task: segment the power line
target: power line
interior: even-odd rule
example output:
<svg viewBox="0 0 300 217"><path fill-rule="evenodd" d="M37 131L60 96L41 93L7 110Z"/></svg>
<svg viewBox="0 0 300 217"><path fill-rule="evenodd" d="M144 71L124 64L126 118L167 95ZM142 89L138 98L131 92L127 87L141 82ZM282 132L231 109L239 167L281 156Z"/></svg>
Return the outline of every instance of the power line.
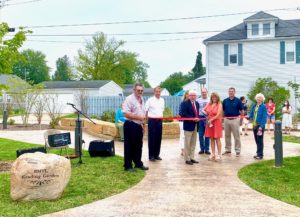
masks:
<svg viewBox="0 0 300 217"><path fill-rule="evenodd" d="M187 40L191 40L205 38L208 36L201 36L203 37L199 37L181 38L175 38L163 39L145 40L141 40L125 41L127 43L146 43L159 42L176 41ZM55 43L84 43L84 41L70 41L52 40L28 40L26 41L32 42Z"/></svg>
<svg viewBox="0 0 300 217"><path fill-rule="evenodd" d="M31 3L36 2L43 1L41 0L32 0L28 1L18 2L14 3L4 4L3 7L5 6L9 6L18 5ZM9 1L11 0L7 0L5 1Z"/></svg>
<svg viewBox="0 0 300 217"><path fill-rule="evenodd" d="M161 35L181 35L192 34L213 33L217 33L226 31L227 32L237 32L248 31L244 29L228 29L226 30L212 30L192 31L187 31L167 32L157 32L127 33L104 33L105 35L118 36L142 36ZM100 32L95 32L97 33L87 33L81 34L83 33L78 34L74 33L75 34L69 33L71 34L27 34L27 37L74 37L93 36ZM285 29L297 29L297 31L300 27L300 25L290 25L286 27L282 27L268 28L270 31L276 29L274 30ZM257 28L257 30L263 30L263 28ZM249 29L248 32L249 30L251 31L253 29ZM12 36L14 35L10 35L8 36Z"/></svg>
<svg viewBox="0 0 300 217"><path fill-rule="evenodd" d="M248 12L229 13L225 14L207 15L203 16L187 17L171 18L161 19L139 20L127 21L104 22L91 23L71 24L66 24L50 25L25 26L25 28L45 28L64 27L87 26L104 25L110 25L131 24L145 23L160 22L172 21L187 20L191 20L208 18L212 18L230 16L241 15L255 13L259 12L257 11L250 11ZM264 10L267 12L282 11L299 10L299 7L295 7L293 8L283 8Z"/></svg>

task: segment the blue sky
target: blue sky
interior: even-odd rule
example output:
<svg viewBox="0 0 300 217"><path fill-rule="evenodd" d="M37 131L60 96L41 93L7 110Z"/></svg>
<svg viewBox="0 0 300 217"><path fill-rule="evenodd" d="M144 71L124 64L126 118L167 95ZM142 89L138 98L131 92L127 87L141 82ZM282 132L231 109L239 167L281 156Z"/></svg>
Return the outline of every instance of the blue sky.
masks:
<svg viewBox="0 0 300 217"><path fill-rule="evenodd" d="M175 0L171 1L161 0L97 0L43 0L41 1L18 5L4 7L0 12L0 21L8 22L11 27L60 24L71 24L105 22L140 20L186 17L266 10L281 8L289 8L300 7L299 0L272 1L264 0L253 0L249 1L231 0L224 1L220 0L201 1L199 0ZM124 49L138 53L140 60L150 65L148 72L150 84L153 86L158 84L171 74L180 71L186 73L194 66L197 53L200 50L203 54L203 61L205 65L205 47L202 42L207 37L217 33L199 33L197 34L175 35L135 36L113 36L118 40L124 40L128 42L124 45ZM120 33L165 32L192 31L223 30L227 29L239 23L252 14L191 20L131 24L94 26L32 29L35 34L91 34L102 31L107 34ZM56 43L27 41L24 45L23 49L29 48L42 51L47 57L48 64L52 69L51 74L54 73L56 59L64 55L68 55L73 62L78 50L84 48L84 41L91 37L52 37L29 37L28 40L70 41L83 42L81 43ZM277 16L282 19L300 19L300 11L275 11L270 13ZM195 39L175 41L138 43L130 42L131 41L183 38L190 38L193 37L200 37ZM16 3L29 0L11 0L6 3Z"/></svg>

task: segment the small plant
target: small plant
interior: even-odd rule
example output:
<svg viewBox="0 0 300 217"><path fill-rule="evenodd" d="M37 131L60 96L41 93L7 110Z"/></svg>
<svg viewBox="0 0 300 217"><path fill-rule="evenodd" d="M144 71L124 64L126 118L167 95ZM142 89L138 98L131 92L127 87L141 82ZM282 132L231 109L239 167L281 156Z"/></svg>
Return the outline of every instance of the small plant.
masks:
<svg viewBox="0 0 300 217"><path fill-rule="evenodd" d="M94 119L101 120L101 117L100 117L96 115L91 115L90 118Z"/></svg>
<svg viewBox="0 0 300 217"><path fill-rule="evenodd" d="M52 130L53 129L58 125L59 125L59 121L61 120L61 117L55 117L57 118L52 119L49 124L49 126Z"/></svg>
<svg viewBox="0 0 300 217"><path fill-rule="evenodd" d="M114 123L115 121L115 111L106 111L105 113L104 111L100 118L100 120Z"/></svg>
<svg viewBox="0 0 300 217"><path fill-rule="evenodd" d="M173 113L171 109L172 108L166 107L163 113L163 117L172 117L173 115ZM173 122L173 120L165 120L162 122Z"/></svg>
<svg viewBox="0 0 300 217"><path fill-rule="evenodd" d="M15 120L11 118L10 118L7 123L9 125L14 125L15 124Z"/></svg>

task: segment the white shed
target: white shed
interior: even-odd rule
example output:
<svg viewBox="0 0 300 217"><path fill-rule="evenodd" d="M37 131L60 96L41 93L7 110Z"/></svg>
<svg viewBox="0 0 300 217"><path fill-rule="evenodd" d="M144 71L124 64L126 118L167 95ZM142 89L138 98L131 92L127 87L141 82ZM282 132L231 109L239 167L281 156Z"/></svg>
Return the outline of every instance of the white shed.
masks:
<svg viewBox="0 0 300 217"><path fill-rule="evenodd" d="M206 75L203 75L198 78L190 82L183 86L183 90L186 91L191 90L195 90L199 96L201 94L201 90L204 86L205 88L206 82Z"/></svg>
<svg viewBox="0 0 300 217"><path fill-rule="evenodd" d="M44 94L51 95L55 97L57 106L62 106L62 113L72 113L74 109L70 106L67 106L67 103L71 103L76 105L80 107L78 102L80 97L85 96L123 96L123 89L117 84L111 80L87 80L85 81L53 81L41 82L44 86Z"/></svg>

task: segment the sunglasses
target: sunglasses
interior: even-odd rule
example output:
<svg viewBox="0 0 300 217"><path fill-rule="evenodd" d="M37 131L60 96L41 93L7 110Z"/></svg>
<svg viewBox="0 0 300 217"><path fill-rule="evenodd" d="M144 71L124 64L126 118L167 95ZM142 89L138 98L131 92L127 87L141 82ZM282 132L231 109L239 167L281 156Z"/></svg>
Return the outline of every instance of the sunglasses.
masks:
<svg viewBox="0 0 300 217"><path fill-rule="evenodd" d="M138 90L138 88L136 91L141 93L145 90Z"/></svg>

